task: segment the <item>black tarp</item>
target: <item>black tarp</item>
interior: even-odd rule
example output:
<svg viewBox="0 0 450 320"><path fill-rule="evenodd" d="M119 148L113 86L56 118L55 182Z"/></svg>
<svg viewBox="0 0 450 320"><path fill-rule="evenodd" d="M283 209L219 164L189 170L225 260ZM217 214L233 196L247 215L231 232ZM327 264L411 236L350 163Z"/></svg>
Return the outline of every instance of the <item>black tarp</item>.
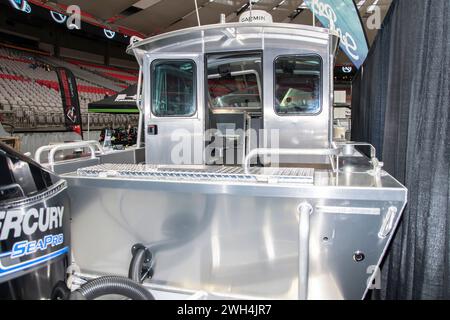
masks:
<svg viewBox="0 0 450 320"><path fill-rule="evenodd" d="M408 203L401 222L382 267L382 282L381 299L450 299L450 78L450 0L394 0L366 61L354 82L352 108L352 139L356 141L368 141L375 145L387 171L408 187Z"/></svg>
<svg viewBox="0 0 450 320"><path fill-rule="evenodd" d="M96 102L88 103L88 111L92 113L114 113L125 114L140 113L136 105L136 99L137 85L132 85L127 88L119 93L105 98L105 99Z"/></svg>

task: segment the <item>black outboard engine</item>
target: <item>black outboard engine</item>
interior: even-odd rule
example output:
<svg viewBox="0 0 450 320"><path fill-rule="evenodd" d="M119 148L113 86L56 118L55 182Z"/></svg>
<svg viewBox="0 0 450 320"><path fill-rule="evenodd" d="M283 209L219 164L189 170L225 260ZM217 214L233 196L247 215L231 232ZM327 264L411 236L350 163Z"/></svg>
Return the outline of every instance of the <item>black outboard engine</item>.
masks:
<svg viewBox="0 0 450 320"><path fill-rule="evenodd" d="M68 266L70 250L70 221L69 201L66 191L66 182L28 158L16 152L4 144L0 143L0 299L50 299L55 288L64 283L66 270Z"/></svg>

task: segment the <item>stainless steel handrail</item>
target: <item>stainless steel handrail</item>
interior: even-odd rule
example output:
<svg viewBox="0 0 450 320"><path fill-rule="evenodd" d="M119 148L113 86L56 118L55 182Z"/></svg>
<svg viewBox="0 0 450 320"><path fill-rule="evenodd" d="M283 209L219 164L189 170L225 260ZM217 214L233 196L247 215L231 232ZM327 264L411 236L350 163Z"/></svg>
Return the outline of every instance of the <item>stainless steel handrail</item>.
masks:
<svg viewBox="0 0 450 320"><path fill-rule="evenodd" d="M336 146L341 148L343 155L346 155L346 147L351 147L352 149L348 150L353 154L355 145L356 146L365 146L370 147L370 161L372 165L372 169L371 174L378 177L380 176L384 163L380 161L379 160L376 156L376 149L372 144L363 142L354 142L350 141L348 142L338 143Z"/></svg>
<svg viewBox="0 0 450 320"><path fill-rule="evenodd" d="M330 156L336 156L340 153L340 149L324 149L326 148L320 149L318 148L306 149L272 148L256 148L248 153L244 160L243 167L246 174L249 174L250 162L252 158L258 155L309 155Z"/></svg>
<svg viewBox="0 0 450 320"><path fill-rule="evenodd" d="M54 158L56 151L63 150L73 149L78 148L90 148L91 158L94 159L95 157L95 148L99 149L100 154L104 154L103 149L98 141L92 140L90 141L84 141L65 143L60 144L43 146L37 149L36 153L34 158L36 162L42 164L41 159L43 153L47 151L49 152L48 160L48 164L53 167L55 162Z"/></svg>
<svg viewBox="0 0 450 320"><path fill-rule="evenodd" d="M369 143L361 142L354 142L348 141L350 142L337 143L337 146L339 146L343 148L345 152L345 148L346 146L350 147L361 146L366 146L370 147L370 157L372 158L376 158L376 150L374 146Z"/></svg>

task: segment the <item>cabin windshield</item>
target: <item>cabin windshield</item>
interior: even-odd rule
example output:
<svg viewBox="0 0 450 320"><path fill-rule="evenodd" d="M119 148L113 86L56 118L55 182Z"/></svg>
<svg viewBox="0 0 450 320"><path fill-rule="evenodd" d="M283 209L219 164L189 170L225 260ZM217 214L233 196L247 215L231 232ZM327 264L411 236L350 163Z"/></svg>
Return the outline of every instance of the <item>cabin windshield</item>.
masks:
<svg viewBox="0 0 450 320"><path fill-rule="evenodd" d="M225 54L208 55L208 90L210 107L214 109L225 108L248 109L260 109L262 106L262 98L261 83L262 79L261 60L261 53L229 53Z"/></svg>

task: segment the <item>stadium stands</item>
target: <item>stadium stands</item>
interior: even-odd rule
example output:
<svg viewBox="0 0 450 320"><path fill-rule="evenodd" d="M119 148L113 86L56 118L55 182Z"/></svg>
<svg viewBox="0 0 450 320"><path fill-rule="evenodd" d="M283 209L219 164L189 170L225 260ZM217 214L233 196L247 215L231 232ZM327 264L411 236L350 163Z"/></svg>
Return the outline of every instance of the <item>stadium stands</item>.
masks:
<svg viewBox="0 0 450 320"><path fill-rule="evenodd" d="M103 77L110 79L114 81L124 82L128 86L133 84L137 82L138 78L136 73L131 70L120 69L116 67L106 66L99 65L73 59L68 59L67 61L78 66L82 69L90 71L93 73L98 74Z"/></svg>
<svg viewBox="0 0 450 320"><path fill-rule="evenodd" d="M88 123L88 103L103 99L107 95L111 95L136 82L136 75L133 71L123 70L117 68L101 66L90 63L74 62L74 60L65 60L52 57L31 54L31 53L0 46L0 114L2 121L11 124L17 129L52 129L64 127L61 96L59 92L59 86L56 72L51 67L62 66L68 68L74 73L77 82L83 125L86 130ZM137 123L137 115L130 115L89 114L89 124L91 128L101 128L107 126L125 126L130 123L134 125Z"/></svg>

